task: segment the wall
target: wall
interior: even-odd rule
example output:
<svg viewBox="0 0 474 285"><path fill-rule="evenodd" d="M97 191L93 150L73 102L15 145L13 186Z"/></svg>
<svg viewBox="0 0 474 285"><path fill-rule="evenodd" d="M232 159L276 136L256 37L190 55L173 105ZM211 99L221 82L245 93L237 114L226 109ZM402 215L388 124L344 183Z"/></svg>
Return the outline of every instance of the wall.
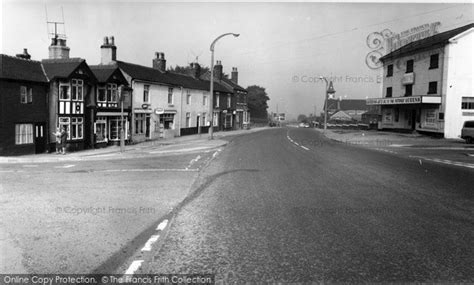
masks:
<svg viewBox="0 0 474 285"><path fill-rule="evenodd" d="M473 29L457 36L455 41L450 43L447 47L447 51L448 57L446 61L447 67L446 83L445 130L445 138L456 138L460 136L463 123L468 120L474 120L474 115L463 115L463 112L473 114L474 110L461 110L462 97L474 97L473 90L473 57L472 53L473 49L474 33Z"/></svg>

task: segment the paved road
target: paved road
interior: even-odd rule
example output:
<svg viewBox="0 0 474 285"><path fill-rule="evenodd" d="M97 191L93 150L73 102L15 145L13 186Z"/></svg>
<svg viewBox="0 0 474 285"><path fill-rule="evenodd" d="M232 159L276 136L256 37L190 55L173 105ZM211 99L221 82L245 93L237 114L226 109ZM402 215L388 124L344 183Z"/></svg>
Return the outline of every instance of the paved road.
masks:
<svg viewBox="0 0 474 285"><path fill-rule="evenodd" d="M46 163L16 163L0 164L0 273L89 273L99 269L106 274L112 272L117 264L122 264L136 249L137 243L141 244L140 234L154 228L161 218L185 198L200 169L207 164L215 150L209 150L198 152L194 151L172 156L155 156L121 159L109 157L87 161L69 161Z"/></svg>
<svg viewBox="0 0 474 285"><path fill-rule="evenodd" d="M474 281L473 265L474 245L474 169L419 160L402 155L336 143L325 139L312 129L286 129L282 128L232 138L230 143L201 175L202 185L196 189L197 195L174 216L157 244L150 253L134 256L143 261L136 273L215 273L218 282L272 281L290 282L303 281Z"/></svg>

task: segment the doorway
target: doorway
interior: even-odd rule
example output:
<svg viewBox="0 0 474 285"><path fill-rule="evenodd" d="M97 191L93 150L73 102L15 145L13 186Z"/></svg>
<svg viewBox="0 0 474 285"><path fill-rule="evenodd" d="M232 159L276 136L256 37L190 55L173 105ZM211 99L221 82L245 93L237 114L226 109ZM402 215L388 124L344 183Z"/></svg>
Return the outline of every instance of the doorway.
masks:
<svg viewBox="0 0 474 285"><path fill-rule="evenodd" d="M46 149L46 138L45 134L46 128L46 124L44 123L35 123L35 141L34 139L35 147L35 154L44 153Z"/></svg>

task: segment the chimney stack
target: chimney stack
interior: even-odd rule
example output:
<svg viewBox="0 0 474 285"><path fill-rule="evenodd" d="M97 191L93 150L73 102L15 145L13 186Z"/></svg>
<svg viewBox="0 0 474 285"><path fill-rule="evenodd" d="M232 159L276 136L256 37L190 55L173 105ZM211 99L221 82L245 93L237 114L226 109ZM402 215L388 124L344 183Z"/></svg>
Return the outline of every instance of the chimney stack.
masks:
<svg viewBox="0 0 474 285"><path fill-rule="evenodd" d="M223 76L223 68L222 64L220 60L217 60L217 61L214 67L214 75L217 80L221 81Z"/></svg>
<svg viewBox="0 0 474 285"><path fill-rule="evenodd" d="M26 47L25 49L24 47L23 52L22 54L16 54L16 57L26 59L31 59L31 55L30 54L29 55Z"/></svg>
<svg viewBox="0 0 474 285"><path fill-rule="evenodd" d="M164 72L166 71L166 65L165 54L161 52L156 52L155 55L156 56L153 60L153 68L161 71Z"/></svg>
<svg viewBox="0 0 474 285"><path fill-rule="evenodd" d="M51 44L49 47L49 59L67 59L69 58L69 54L70 48L66 46L66 39L64 39L58 38L57 34L55 37L51 39Z"/></svg>
<svg viewBox="0 0 474 285"><path fill-rule="evenodd" d="M116 52L117 48L115 45L113 36L109 37L104 37L104 41L102 46L101 44L101 64L103 65L107 65L114 64L116 60Z"/></svg>
<svg viewBox="0 0 474 285"><path fill-rule="evenodd" d="M238 84L238 72L237 67L233 67L232 69L231 76L231 81L235 83L236 84Z"/></svg>

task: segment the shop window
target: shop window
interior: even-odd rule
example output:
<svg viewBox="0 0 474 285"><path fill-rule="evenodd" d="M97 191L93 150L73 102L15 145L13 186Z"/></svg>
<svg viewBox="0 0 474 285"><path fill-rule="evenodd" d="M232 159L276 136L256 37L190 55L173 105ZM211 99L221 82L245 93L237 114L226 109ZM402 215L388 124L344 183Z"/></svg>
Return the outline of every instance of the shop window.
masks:
<svg viewBox="0 0 474 285"><path fill-rule="evenodd" d="M107 137L106 120L105 118L101 117L102 118L98 118L98 119L94 126L94 132L96 136L96 142L105 142L107 141Z"/></svg>
<svg viewBox="0 0 474 285"><path fill-rule="evenodd" d="M474 109L474 97L462 97L462 102L461 109Z"/></svg>
<svg viewBox="0 0 474 285"><path fill-rule="evenodd" d="M405 97L409 96L413 96L412 95L413 84L408 84L406 85L405 86Z"/></svg>
<svg viewBox="0 0 474 285"><path fill-rule="evenodd" d="M21 86L20 89L20 102L23 104L28 104L32 103L32 88L29 88L25 86Z"/></svg>
<svg viewBox="0 0 474 285"><path fill-rule="evenodd" d="M393 75L393 64L391 64L387 66L387 73L386 77L392 77Z"/></svg>
<svg viewBox="0 0 474 285"><path fill-rule="evenodd" d="M174 115L175 114L161 114L160 117L160 125L162 125L164 129L173 129Z"/></svg>
<svg viewBox="0 0 474 285"><path fill-rule="evenodd" d="M414 60L408 60L406 63L406 73L412 73L413 71Z"/></svg>
<svg viewBox="0 0 474 285"><path fill-rule="evenodd" d="M145 115L143 114L136 114L135 121L135 133L138 134L143 134L144 132L145 119Z"/></svg>
<svg viewBox="0 0 474 285"><path fill-rule="evenodd" d="M386 97L388 98L392 97L392 89L393 91L392 87L387 87L386 90Z"/></svg>
<svg viewBox="0 0 474 285"><path fill-rule="evenodd" d="M439 54L434 54L430 56L430 64L429 69L437 69L439 66Z"/></svg>
<svg viewBox="0 0 474 285"><path fill-rule="evenodd" d="M83 137L83 118L71 118L71 137L73 140L76 139L82 139Z"/></svg>
<svg viewBox="0 0 474 285"><path fill-rule="evenodd" d="M399 108L395 108L394 111L394 120L395 122L399 122L399 112L400 114Z"/></svg>
<svg viewBox="0 0 474 285"><path fill-rule="evenodd" d="M33 125L31 124L16 124L15 127L15 144L17 145L28 144L32 144L33 142Z"/></svg>
<svg viewBox="0 0 474 285"><path fill-rule="evenodd" d="M143 96L143 102L149 102L149 90L150 86L148 85L144 85Z"/></svg>
<svg viewBox="0 0 474 285"><path fill-rule="evenodd" d="M70 118L68 117L58 117L59 127L61 131L65 128L66 128L67 134L67 139L69 140L71 139L70 126Z"/></svg>
<svg viewBox="0 0 474 285"><path fill-rule="evenodd" d="M110 140L120 140L120 139L121 119L111 119L110 122L110 128L109 132L110 136Z"/></svg>
<svg viewBox="0 0 474 285"><path fill-rule="evenodd" d="M435 81L431 82L429 82L428 94L437 94L437 82Z"/></svg>

